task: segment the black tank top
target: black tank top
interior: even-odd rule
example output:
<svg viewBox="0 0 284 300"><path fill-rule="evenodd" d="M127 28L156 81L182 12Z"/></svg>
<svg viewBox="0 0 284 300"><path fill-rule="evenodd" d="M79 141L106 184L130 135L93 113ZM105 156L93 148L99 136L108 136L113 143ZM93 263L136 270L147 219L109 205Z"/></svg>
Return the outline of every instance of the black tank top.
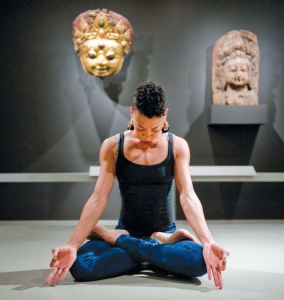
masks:
<svg viewBox="0 0 284 300"><path fill-rule="evenodd" d="M174 169L173 142L173 134L168 133L168 154L165 160L160 163L151 165L144 165L133 163L124 156L124 133L120 133L119 140L118 155L116 165L116 173L119 184L120 192L122 201L119 224L116 228L125 228L131 234L137 236L148 236L157 231L166 231L170 224L174 222L172 202Z"/></svg>

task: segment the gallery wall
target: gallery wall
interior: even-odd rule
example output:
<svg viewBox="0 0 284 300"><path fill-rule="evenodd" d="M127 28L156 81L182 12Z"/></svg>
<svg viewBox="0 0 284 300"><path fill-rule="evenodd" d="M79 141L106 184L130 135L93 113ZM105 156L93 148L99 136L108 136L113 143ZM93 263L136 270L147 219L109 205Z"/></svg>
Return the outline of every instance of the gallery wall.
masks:
<svg viewBox="0 0 284 300"><path fill-rule="evenodd" d="M284 77L284 1L224 1L195 0L157 1L136 0L72 1L1 1L1 52L0 173L61 172L88 172L89 166L99 164L98 158L100 146L105 138L125 130L129 119L129 110L136 85L146 80L156 81L165 87L170 114L168 119L173 133L186 139L191 147L191 165L253 165L257 172L284 172L284 90L282 81ZM268 122L264 125L208 126L207 112L211 104L211 54L214 43L222 35L233 29L245 29L257 34L260 50L260 80L259 101L268 106ZM133 50L127 55L121 72L113 77L102 79L92 77L83 71L72 44L72 22L80 12L98 8L105 8L116 11L129 19L135 31ZM1 202L0 219L76 219L94 187L94 183L0 183ZM206 217L211 219L284 218L284 183L195 183L194 187L203 205ZM121 199L116 185L103 218L110 219L118 218ZM183 214L177 202L177 218L184 218Z"/></svg>

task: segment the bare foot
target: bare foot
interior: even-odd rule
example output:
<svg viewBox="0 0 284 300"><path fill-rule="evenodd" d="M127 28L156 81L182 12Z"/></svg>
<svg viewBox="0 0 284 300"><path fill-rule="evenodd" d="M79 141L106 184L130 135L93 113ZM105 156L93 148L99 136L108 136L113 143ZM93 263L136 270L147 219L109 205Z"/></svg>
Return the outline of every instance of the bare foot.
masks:
<svg viewBox="0 0 284 300"><path fill-rule="evenodd" d="M128 231L119 229L113 230L108 229L100 224L96 224L96 225L91 234L88 238L95 236L96 236L113 245L114 245L118 237L123 234L129 234Z"/></svg>
<svg viewBox="0 0 284 300"><path fill-rule="evenodd" d="M179 229L173 233L155 232L151 235L151 237L157 240L162 244L169 243L174 243L181 240L187 239L191 240L195 242L198 242L196 238L190 233L187 230L183 229Z"/></svg>

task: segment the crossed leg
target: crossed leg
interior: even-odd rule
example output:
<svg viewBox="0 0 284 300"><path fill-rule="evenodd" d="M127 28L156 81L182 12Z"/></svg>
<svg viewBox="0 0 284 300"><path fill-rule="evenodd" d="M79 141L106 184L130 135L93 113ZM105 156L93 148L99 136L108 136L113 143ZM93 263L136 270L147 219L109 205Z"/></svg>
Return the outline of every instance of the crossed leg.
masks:
<svg viewBox="0 0 284 300"><path fill-rule="evenodd" d="M137 266L138 262L132 257L124 250L118 247L112 245L102 240L94 238L82 245L78 251L76 260L70 269L70 272L74 279L78 281L92 281L105 278L114 277L123 274Z"/></svg>
<svg viewBox="0 0 284 300"><path fill-rule="evenodd" d="M206 273L206 269L202 253L202 247L188 231L181 229L171 234L159 232L153 233L148 240L136 238L129 235L126 230L109 230L102 226L97 224L92 233L91 240L82 245L77 254L77 258L70 270L70 272L74 279L78 281L90 281L117 276L123 274L135 268L141 262L147 262L161 269L177 275L194 276L201 276Z"/></svg>
<svg viewBox="0 0 284 300"><path fill-rule="evenodd" d="M171 234L161 233L154 233L148 240L133 237L129 235L127 231L109 230L99 224L94 228L94 233L109 243L117 246L129 254L134 259L147 262L161 269L177 275L182 275L191 277L202 276L207 272L203 256L203 248L190 233L185 230L179 230Z"/></svg>

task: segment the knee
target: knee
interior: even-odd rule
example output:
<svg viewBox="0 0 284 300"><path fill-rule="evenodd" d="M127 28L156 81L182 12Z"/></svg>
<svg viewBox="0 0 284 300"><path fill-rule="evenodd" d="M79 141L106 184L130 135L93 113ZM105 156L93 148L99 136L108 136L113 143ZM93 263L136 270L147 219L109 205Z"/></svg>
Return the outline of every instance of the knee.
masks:
<svg viewBox="0 0 284 300"><path fill-rule="evenodd" d="M95 275L97 273L91 271L82 257L78 256L76 260L70 269L70 272L73 278L77 281L92 281L97 279Z"/></svg>
<svg viewBox="0 0 284 300"><path fill-rule="evenodd" d="M207 272L207 270L205 262L203 256L203 249L201 245L200 248L198 252L196 254L194 262L195 267L194 269L194 273L196 273L192 275L195 277L200 277L206 274Z"/></svg>
<svg viewBox="0 0 284 300"><path fill-rule="evenodd" d="M203 255L200 258L199 262L198 260L198 266L196 270L196 275L194 276L199 277L200 277L206 274L207 272L207 270L206 265L204 260Z"/></svg>
<svg viewBox="0 0 284 300"><path fill-rule="evenodd" d="M75 281L88 281L88 276L85 271L83 267L82 269L76 260L70 269L70 272Z"/></svg>
<svg viewBox="0 0 284 300"><path fill-rule="evenodd" d="M201 245L197 244L196 244L191 254L192 254L191 258L193 258L187 263L189 263L188 267L186 269L187 276L192 277L200 277L207 273L207 270L205 262L203 256L203 248Z"/></svg>
<svg viewBox="0 0 284 300"><path fill-rule="evenodd" d="M136 264L134 260L124 251L118 248L112 248L112 251L108 251L103 253L104 254L96 255L93 253L87 253L79 254L76 259L70 270L72 277L77 281L93 281L97 280L111 277L116 276L120 274L133 268Z"/></svg>

